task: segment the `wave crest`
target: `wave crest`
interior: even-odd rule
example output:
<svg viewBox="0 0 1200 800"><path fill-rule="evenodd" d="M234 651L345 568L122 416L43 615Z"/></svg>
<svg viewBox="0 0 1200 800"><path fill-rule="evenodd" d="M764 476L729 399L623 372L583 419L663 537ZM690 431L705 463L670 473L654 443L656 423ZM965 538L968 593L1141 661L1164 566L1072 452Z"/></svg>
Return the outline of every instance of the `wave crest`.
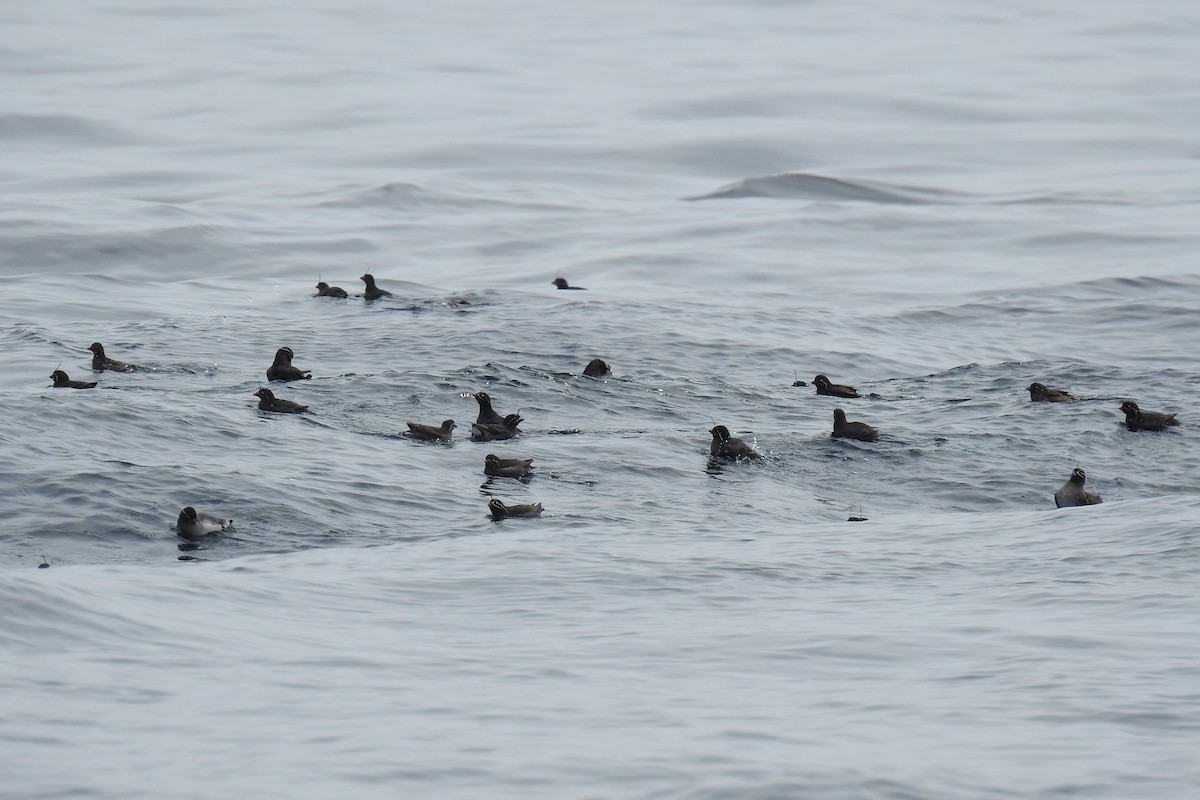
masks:
<svg viewBox="0 0 1200 800"><path fill-rule="evenodd" d="M750 177L689 200L730 199L750 197L863 202L897 204L944 203L962 199L962 194L936 189L900 186L864 180L848 180L805 173L784 173L775 175Z"/></svg>

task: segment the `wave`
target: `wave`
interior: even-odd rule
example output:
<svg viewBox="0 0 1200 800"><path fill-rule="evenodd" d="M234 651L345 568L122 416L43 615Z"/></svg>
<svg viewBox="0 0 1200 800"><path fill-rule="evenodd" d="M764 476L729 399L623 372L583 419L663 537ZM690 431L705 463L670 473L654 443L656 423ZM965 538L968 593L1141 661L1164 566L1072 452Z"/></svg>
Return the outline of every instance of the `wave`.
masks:
<svg viewBox="0 0 1200 800"><path fill-rule="evenodd" d="M366 189L357 189L349 191L336 198L319 203L319 207L342 208L382 207L387 208L411 208L444 204L444 199L415 184L403 182L391 182Z"/></svg>
<svg viewBox="0 0 1200 800"><path fill-rule="evenodd" d="M785 173L775 175L750 177L703 195L685 199L692 200L731 199L750 197L905 204L961 202L969 197L965 194L937 189L891 185L873 181L840 179L805 173Z"/></svg>
<svg viewBox="0 0 1200 800"><path fill-rule="evenodd" d="M398 210L417 209L494 209L512 208L554 210L557 206L506 197L501 198L477 196L446 191L435 191L413 183L396 181L368 187L344 186L329 191L326 197L315 204L319 208L356 209L394 209Z"/></svg>
<svg viewBox="0 0 1200 800"><path fill-rule="evenodd" d="M772 175L749 177L706 194L685 198L689 201L720 199L763 198L842 202L857 202L897 205L995 204L1000 205L1153 205L1156 200L1124 194L1108 197L1050 190L997 195L964 192L939 188L893 184L863 179L836 178L808 173L783 173Z"/></svg>
<svg viewBox="0 0 1200 800"><path fill-rule="evenodd" d="M50 140L59 143L71 142L87 146L98 146L128 144L135 138L117 127L96 122L80 116L60 113L40 114L0 113L0 141L10 142L25 140L40 142Z"/></svg>

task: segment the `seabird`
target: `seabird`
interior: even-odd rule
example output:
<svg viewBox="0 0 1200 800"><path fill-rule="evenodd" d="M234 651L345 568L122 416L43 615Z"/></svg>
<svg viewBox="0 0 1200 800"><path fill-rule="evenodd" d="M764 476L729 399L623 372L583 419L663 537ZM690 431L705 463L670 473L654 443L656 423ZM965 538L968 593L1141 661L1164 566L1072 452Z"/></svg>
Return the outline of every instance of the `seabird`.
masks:
<svg viewBox="0 0 1200 800"><path fill-rule="evenodd" d="M452 436L452 430L457 426L453 419L447 419L440 426L410 422L406 423L409 429L401 435L423 441L451 442Z"/></svg>
<svg viewBox="0 0 1200 800"><path fill-rule="evenodd" d="M848 422L844 411L839 408L834 410L834 421L832 437L837 438L850 438L867 442L873 442L877 440L878 434L876 430L868 424L856 421Z"/></svg>
<svg viewBox="0 0 1200 800"><path fill-rule="evenodd" d="M492 498L488 503L488 508L495 520L511 517L539 517L544 507L540 503L507 505L498 499Z"/></svg>
<svg viewBox="0 0 1200 800"><path fill-rule="evenodd" d="M503 459L493 454L487 454L484 460L484 471L485 475L497 477L520 478L528 475L532 467L532 459Z"/></svg>
<svg viewBox="0 0 1200 800"><path fill-rule="evenodd" d="M1086 473L1080 468L1075 468L1070 477L1055 493L1054 497L1057 508L1101 504L1101 498L1084 490L1084 486L1086 479Z"/></svg>
<svg viewBox="0 0 1200 800"><path fill-rule="evenodd" d="M762 455L741 438L732 437L728 428L723 425L717 425L710 429L712 440L710 447L710 453L712 457L735 461L761 459Z"/></svg>
<svg viewBox="0 0 1200 800"><path fill-rule="evenodd" d="M292 381L311 378L310 370L297 368L292 365L293 351L288 347L283 347L276 352L273 364L268 368L266 373L269 381Z"/></svg>
<svg viewBox="0 0 1200 800"><path fill-rule="evenodd" d="M834 384L824 375L817 375L813 380L816 390L816 394L848 398L856 398L860 396L856 389L852 387L844 385Z"/></svg>
<svg viewBox="0 0 1200 800"><path fill-rule="evenodd" d="M1170 414L1157 412L1142 411L1135 401L1125 401L1119 408L1126 414L1126 426L1128 430L1133 431L1145 430L1150 431L1160 431L1167 427L1180 425L1175 413Z"/></svg>
<svg viewBox="0 0 1200 800"><path fill-rule="evenodd" d="M131 372L137 369L135 365L115 360L107 357L103 345L99 342L93 342L87 349L93 353L92 366L94 370L101 371L108 370L118 372Z"/></svg>
<svg viewBox="0 0 1200 800"><path fill-rule="evenodd" d="M206 535L226 530L232 525L233 520L198 511L190 506L182 509L177 520L177 527L180 533L184 538L193 539Z"/></svg>
<svg viewBox="0 0 1200 800"><path fill-rule="evenodd" d="M94 388L98 382L90 382L70 379L67 373L62 370L55 370L50 376L53 382L54 388L66 388L83 389Z"/></svg>
<svg viewBox="0 0 1200 800"><path fill-rule="evenodd" d="M388 296L392 296L391 292L381 289L376 286L375 279L369 272L360 278L366 285L364 296L367 301L371 301Z"/></svg>
<svg viewBox="0 0 1200 800"><path fill-rule="evenodd" d="M260 388L254 394L260 398L258 408L265 411L296 414L308 411L308 406L284 399L276 398L271 390L267 388Z"/></svg>
<svg viewBox="0 0 1200 800"><path fill-rule="evenodd" d="M1073 402L1074 398L1070 393L1064 390L1054 389L1049 389L1043 384L1036 382L1030 384L1027 388L1030 393L1030 400L1034 402Z"/></svg>

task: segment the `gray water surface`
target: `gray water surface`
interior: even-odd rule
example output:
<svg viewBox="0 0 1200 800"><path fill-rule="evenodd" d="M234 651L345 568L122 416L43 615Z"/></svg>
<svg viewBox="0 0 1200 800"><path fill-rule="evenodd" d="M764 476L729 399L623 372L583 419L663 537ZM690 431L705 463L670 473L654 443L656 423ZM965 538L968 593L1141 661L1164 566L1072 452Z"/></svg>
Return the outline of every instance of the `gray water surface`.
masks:
<svg viewBox="0 0 1200 800"><path fill-rule="evenodd" d="M40 3L4 12L6 103L0 114L0 319L3 494L0 498L0 795L24 798L392 797L883 798L1193 798L1200 783L1196 619L1200 459L1194 446L1198 324L1195 8L1175 1L1158 7L881 3L542 3L173 5L135 1L97 6ZM254 395L280 346L314 377L271 389L312 409L299 417L258 412ZM520 438L493 444L467 441L478 390L525 418ZM235 519L234 529L185 550L173 522L185 504ZM723 423L766 455L756 464L710 463L712 425ZM1117 407L1126 398L1184 421L1164 433L1127 432ZM1052 494L1079 465L1102 506L1055 510ZM372 303L311 297L318 279L361 293L366 271L395 296ZM485 478L487 452L536 459L531 480ZM835 407L881 431L874 445L829 438ZM459 424L449 447L402 438L406 421ZM492 521L488 498L544 504L541 519ZM139 371L93 373L86 346L95 340ZM800 385L822 372L864 397L837 401ZM1074 392L1075 404L1029 403L1033 380ZM93 390L50 389L53 369L100 384ZM614 367L604 380L579 375L595 356ZM557 274L588 291L555 291Z"/></svg>

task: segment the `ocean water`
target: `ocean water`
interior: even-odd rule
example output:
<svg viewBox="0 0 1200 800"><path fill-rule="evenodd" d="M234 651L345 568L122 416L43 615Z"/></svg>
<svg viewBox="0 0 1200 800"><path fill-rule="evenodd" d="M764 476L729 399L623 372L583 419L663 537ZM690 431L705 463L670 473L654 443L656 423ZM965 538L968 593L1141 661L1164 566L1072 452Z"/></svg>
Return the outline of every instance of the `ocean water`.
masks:
<svg viewBox="0 0 1200 800"><path fill-rule="evenodd" d="M547 2L169 4L130 1L16 5L1 12L6 102L0 112L0 348L0 442L0 798L396 797L774 799L1194 798L1200 794L1200 478L1193 399L1200 385L1200 185L1196 55L1200 10L1178 0L1154 4L714 2L610 3L586 8ZM276 349L287 345L314 379L271 388L312 408L298 417L257 411L255 396ZM468 442L479 390L526 419L518 439ZM757 463L713 464L707 455L713 424L724 424L765 454ZM189 544L173 528L184 505L234 518L231 531ZM1126 431L1117 407L1126 398L1184 421L1163 433ZM1103 505L1056 510L1052 494L1079 465ZM360 294L367 271L395 296L375 302L312 297L318 279ZM530 480L485 478L487 452L536 459ZM881 431L873 445L829 438L836 407ZM458 422L449 447L407 440L405 422ZM544 504L540 519L491 520L489 498ZM137 373L92 372L87 345L96 340ZM1074 404L1030 403L1030 381L1072 390ZM859 387L857 400L816 396L815 374ZM100 384L90 391L49 388L53 369ZM597 356L614 368L604 380L579 374ZM560 274L587 291L556 291Z"/></svg>

